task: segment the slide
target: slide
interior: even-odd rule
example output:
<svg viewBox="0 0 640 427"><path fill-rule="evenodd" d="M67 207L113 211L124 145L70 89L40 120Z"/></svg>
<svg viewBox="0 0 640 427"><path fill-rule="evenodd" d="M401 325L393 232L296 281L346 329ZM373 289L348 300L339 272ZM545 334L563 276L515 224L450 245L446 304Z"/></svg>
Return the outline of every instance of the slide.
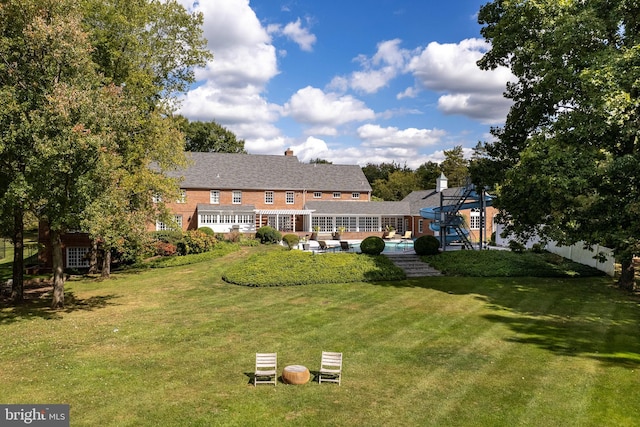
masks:
<svg viewBox="0 0 640 427"><path fill-rule="evenodd" d="M441 227L440 223L442 219L442 213L456 213L457 211L476 208L481 208L480 195L475 191L463 191L464 203L459 205L455 203L442 206L428 207L420 209L420 214L423 218L433 220L429 226L432 231L436 232L436 237L439 238ZM463 219L459 217L454 217L450 225L456 227L461 230L465 237L469 235L469 231L464 226ZM446 237L446 245L452 242L461 240L463 237L458 234L452 227ZM492 206L493 197L485 194L484 201L485 206Z"/></svg>
<svg viewBox="0 0 640 427"><path fill-rule="evenodd" d="M424 208L420 210L421 215L423 218L430 219L435 222L429 224L430 229L435 232L435 237L440 240L440 233L441 229L439 221L440 219L440 211L439 207L437 208ZM461 239L460 235L453 230L453 228L449 228L449 232L446 237L445 243L448 245ZM463 225L463 218L456 217L451 225ZM463 233L468 236L469 230L462 228Z"/></svg>

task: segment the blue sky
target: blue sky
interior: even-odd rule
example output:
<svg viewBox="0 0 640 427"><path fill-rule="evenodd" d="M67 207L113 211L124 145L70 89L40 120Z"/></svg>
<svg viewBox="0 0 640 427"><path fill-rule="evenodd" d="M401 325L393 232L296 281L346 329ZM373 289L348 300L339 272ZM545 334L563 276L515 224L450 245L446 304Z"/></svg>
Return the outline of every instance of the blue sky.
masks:
<svg viewBox="0 0 640 427"><path fill-rule="evenodd" d="M477 11L488 0L458 0L447 2L431 0L199 0L178 0L190 10L198 10L204 14L204 32L215 58L206 67L197 71L197 84L183 97L180 112L192 120L214 120L228 128L245 141L245 149L252 154L281 154L290 147L302 162L320 157L338 164L359 164L393 162L415 168L426 162L443 160L443 151L461 144L468 154L478 141L489 139L489 127L503 123L510 104L502 95L506 82L513 78L508 70L482 71L474 64L489 47L480 36Z"/></svg>

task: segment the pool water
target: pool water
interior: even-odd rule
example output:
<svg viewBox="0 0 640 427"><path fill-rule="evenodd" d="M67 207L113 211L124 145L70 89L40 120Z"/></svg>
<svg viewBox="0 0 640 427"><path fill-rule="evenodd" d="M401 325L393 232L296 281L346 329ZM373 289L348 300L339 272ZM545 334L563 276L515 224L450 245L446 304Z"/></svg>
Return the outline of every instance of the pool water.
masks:
<svg viewBox="0 0 640 427"><path fill-rule="evenodd" d="M400 242L385 242L385 247L382 253L400 253L409 251L413 252L413 241L404 241Z"/></svg>

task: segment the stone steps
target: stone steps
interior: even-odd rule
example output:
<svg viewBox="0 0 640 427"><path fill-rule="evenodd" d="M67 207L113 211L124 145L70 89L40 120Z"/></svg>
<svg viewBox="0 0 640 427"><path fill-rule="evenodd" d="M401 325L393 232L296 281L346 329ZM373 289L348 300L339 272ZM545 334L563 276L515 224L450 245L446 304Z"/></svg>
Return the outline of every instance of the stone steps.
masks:
<svg viewBox="0 0 640 427"><path fill-rule="evenodd" d="M435 276L441 276L442 274L437 270L433 268L428 264L421 261L419 256L414 253L409 253L395 254L391 253L389 254L385 254L394 264L404 270L408 278Z"/></svg>

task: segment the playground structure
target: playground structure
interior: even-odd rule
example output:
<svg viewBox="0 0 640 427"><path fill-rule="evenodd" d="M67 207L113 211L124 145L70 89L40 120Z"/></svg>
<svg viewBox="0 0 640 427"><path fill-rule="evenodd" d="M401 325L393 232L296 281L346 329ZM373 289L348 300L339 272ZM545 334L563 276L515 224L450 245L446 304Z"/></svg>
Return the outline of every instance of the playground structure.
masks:
<svg viewBox="0 0 640 427"><path fill-rule="evenodd" d="M429 227L440 241L443 250L451 243L459 241L465 249L475 249L474 245L469 238L470 231L466 226L464 219L459 213L462 210L478 208L480 213L479 248L481 248L484 238L483 234L486 214L486 207L492 205L493 197L487 194L483 188L478 191L475 186L467 179L467 183L464 187L460 187L454 194L445 195L445 191L440 191L440 206L428 207L420 209L420 214L423 218L431 220Z"/></svg>

